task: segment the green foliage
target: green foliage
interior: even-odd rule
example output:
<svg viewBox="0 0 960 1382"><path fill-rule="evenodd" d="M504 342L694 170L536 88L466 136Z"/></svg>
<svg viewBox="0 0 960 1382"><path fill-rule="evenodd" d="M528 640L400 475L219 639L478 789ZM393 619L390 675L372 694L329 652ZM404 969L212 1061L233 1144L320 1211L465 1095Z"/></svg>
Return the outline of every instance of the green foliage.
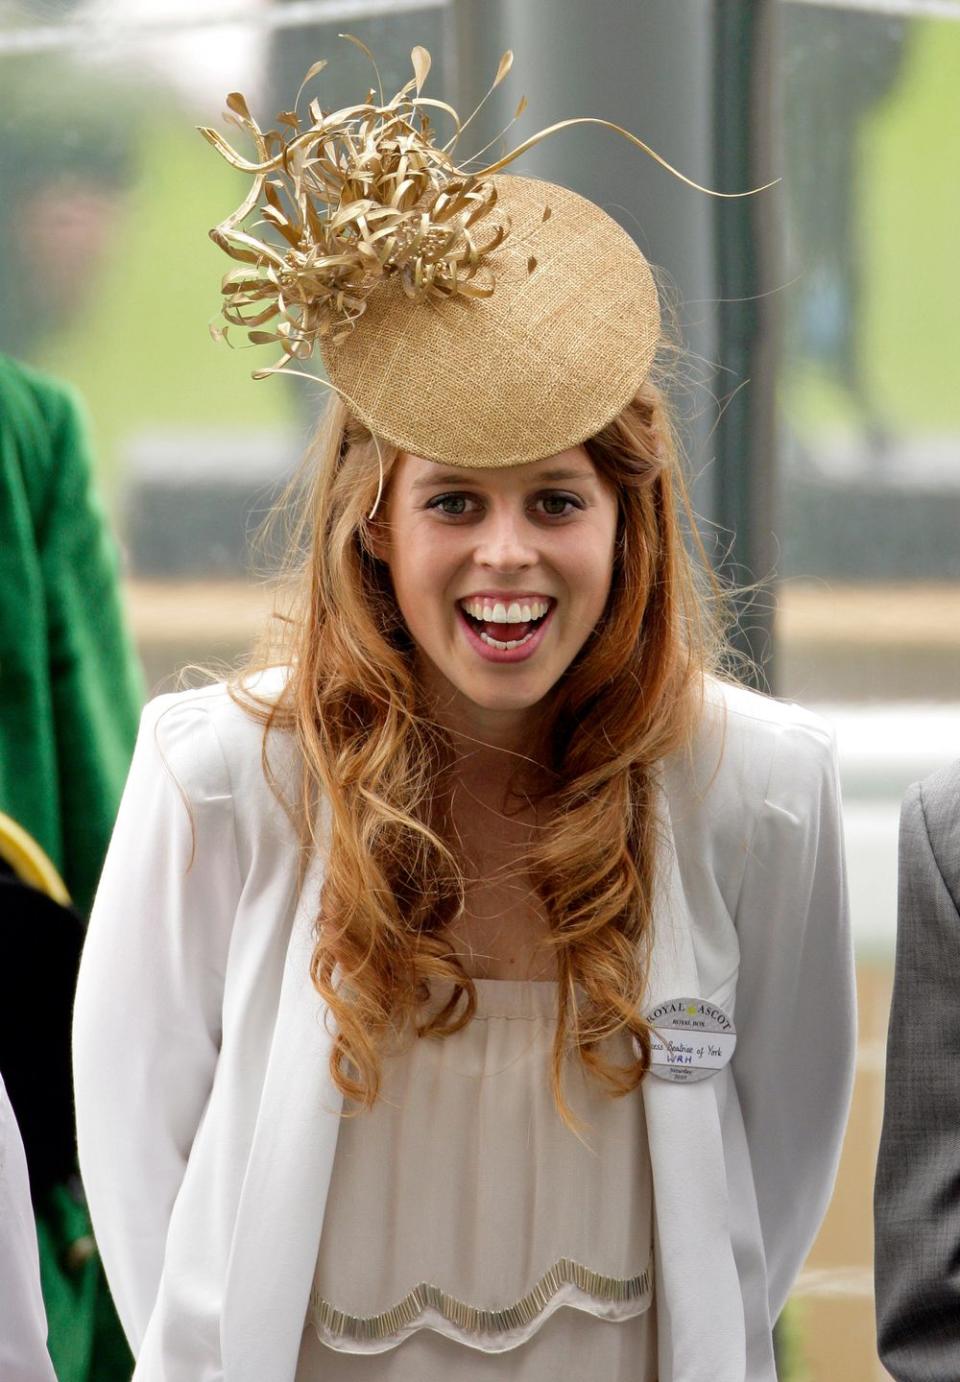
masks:
<svg viewBox="0 0 960 1382"><path fill-rule="evenodd" d="M850 252L837 251L835 263L846 265L849 310L855 314L850 333L853 362L845 377L833 366L801 356L791 360L783 381L784 402L794 427L803 434L870 427L910 433L943 433L960 428L960 374L956 362L957 237L960 226L960 181L953 172L960 163L960 124L955 117L955 73L960 67L960 25L915 19L905 33L902 59L891 86L842 137L856 140L850 165L854 178L850 220L838 223L853 240ZM793 313L804 311L824 248L807 244L802 222L798 247L805 279L789 300ZM840 176L845 162L835 157L819 162L824 152L809 141L794 147L793 157L819 160L813 169L794 169L794 177ZM790 95L797 116L812 97L802 77Z"/></svg>
<svg viewBox="0 0 960 1382"><path fill-rule="evenodd" d="M218 314L220 281L226 266L222 253L209 241L206 231L238 201L246 181L218 159L201 139L186 116L167 107L163 118L142 118L137 179L120 200L108 255L82 306L58 332L39 343L31 363L73 382L83 393L94 419L98 455L108 488L117 477L125 441L141 429L261 428L288 423L292 406L288 388L279 379L253 383L250 371L272 362L274 352L254 348L235 351L213 342L207 326Z"/></svg>
<svg viewBox="0 0 960 1382"><path fill-rule="evenodd" d="M778 1320L776 1334L778 1357L778 1374L779 1382L812 1382L811 1374L805 1360L803 1347L804 1329L804 1315L802 1303L793 1298L788 1303Z"/></svg>
<svg viewBox="0 0 960 1382"><path fill-rule="evenodd" d="M947 431L960 427L960 370L957 363L956 335L958 290L957 247L960 234L960 122L957 118L957 74L960 69L960 24L919 19L911 24L904 67L892 94L865 120L860 146L860 243L866 284L860 347L863 371L874 406L886 424L908 431Z"/></svg>

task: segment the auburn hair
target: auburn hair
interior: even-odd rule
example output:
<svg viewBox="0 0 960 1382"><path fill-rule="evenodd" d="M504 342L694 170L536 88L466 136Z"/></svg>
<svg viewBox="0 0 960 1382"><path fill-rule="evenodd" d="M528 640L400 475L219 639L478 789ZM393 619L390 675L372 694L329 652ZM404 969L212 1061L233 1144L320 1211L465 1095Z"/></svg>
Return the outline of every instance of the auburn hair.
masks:
<svg viewBox="0 0 960 1382"><path fill-rule="evenodd" d="M312 980L334 1018L331 1076L343 1094L363 1108L376 1102L386 1044L401 1030L439 1039L461 1029L475 1012L476 990L446 932L464 905L464 879L445 813L454 754L448 734L431 717L415 673L414 648L393 596L388 567L376 557L372 510L388 487L398 451L366 431L334 395L309 450L296 498L298 518L286 541L294 554L285 611L246 673L282 663L288 670L280 692L259 696L246 674L234 683L234 695L265 724L264 761L270 732L286 730L298 748L302 777L292 810L307 855L319 850L326 860L311 963ZM650 1031L643 1015L652 933L658 847L657 781L662 760L688 742L700 711L704 675L719 645L712 608L716 593L690 515L674 428L661 389L649 381L612 422L582 445L618 500L618 520L612 588L602 619L543 706L539 776L525 786L549 828L538 830L524 862L545 916L559 984L551 1086L561 1116L574 1122L563 1093L562 1068L571 1051L615 1097L638 1087L650 1063ZM603 1052L603 1039L625 1028L634 1036L636 1057L626 1068L612 1063ZM450 1001L438 1012L424 1003L432 979L452 982Z"/></svg>

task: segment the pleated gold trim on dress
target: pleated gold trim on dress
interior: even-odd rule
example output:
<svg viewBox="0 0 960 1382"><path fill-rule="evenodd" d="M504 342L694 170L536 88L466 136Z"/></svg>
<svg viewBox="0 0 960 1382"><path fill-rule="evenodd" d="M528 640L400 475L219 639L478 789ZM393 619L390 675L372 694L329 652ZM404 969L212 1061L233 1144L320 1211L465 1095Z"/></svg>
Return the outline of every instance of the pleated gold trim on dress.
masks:
<svg viewBox="0 0 960 1382"><path fill-rule="evenodd" d="M511 1306L498 1310L490 1310L470 1305L428 1283L421 1283L390 1309L372 1316L351 1315L337 1309L314 1289L310 1302L316 1327L331 1336L359 1341L378 1341L409 1327L430 1307L464 1332L478 1333L507 1332L528 1325L543 1312L564 1285L572 1285L595 1299L620 1303L636 1302L651 1293L650 1265L638 1276L624 1279L601 1275L568 1258L561 1258L530 1291Z"/></svg>

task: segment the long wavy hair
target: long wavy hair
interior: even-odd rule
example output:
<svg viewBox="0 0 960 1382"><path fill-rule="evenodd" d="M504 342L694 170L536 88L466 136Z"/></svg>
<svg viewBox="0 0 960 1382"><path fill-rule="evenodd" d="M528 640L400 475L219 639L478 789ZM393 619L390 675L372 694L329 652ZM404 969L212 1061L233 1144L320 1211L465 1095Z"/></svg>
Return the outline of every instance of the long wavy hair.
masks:
<svg viewBox="0 0 960 1382"><path fill-rule="evenodd" d="M415 671L415 650L394 599L388 567L376 557L372 512L382 486L387 493L397 451L369 434L334 396L310 448L296 495L298 518L287 540L294 557L285 587L290 597L271 637L260 647L233 692L264 724L264 763L269 734L283 729L295 740L303 775L292 810L307 855L318 849L326 859L311 965L312 980L336 1023L330 1066L336 1086L358 1107L371 1107L378 1096L386 1044L402 1030L440 1039L462 1028L475 1012L476 989L447 933L464 907L464 876L447 813L455 751L448 735L431 715ZM543 944L553 952L559 984L551 1087L562 1118L575 1122L563 1092L563 1067L572 1052L614 1097L636 1088L650 1065L650 1031L643 1014L652 934L658 839L657 784L661 761L688 741L700 710L704 676L719 645L712 608L715 594L690 515L674 428L661 390L651 382L584 448L618 500L618 525L612 586L604 616L544 704L538 774L523 789L544 823L522 861L549 928ZM264 697L251 690L249 674L280 663L289 668L281 690ZM624 1068L607 1058L603 1040L625 1028L634 1038L635 1059ZM438 1011L426 1003L429 980L452 983L449 1001Z"/></svg>

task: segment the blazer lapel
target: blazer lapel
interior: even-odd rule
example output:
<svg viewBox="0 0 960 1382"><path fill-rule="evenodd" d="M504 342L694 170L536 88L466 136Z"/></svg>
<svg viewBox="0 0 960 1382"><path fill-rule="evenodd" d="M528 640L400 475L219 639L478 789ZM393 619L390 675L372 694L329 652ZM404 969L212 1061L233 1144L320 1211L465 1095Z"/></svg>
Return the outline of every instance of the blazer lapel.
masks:
<svg viewBox="0 0 960 1382"><path fill-rule="evenodd" d="M278 1013L246 1175L241 1192L224 1293L221 1341L226 1382L293 1382L315 1266L339 1126L342 1097L329 1076L330 1036L323 1023L325 1010L311 982L309 970L314 916L312 901L318 894L319 871L316 867L307 875L287 954Z"/></svg>
<svg viewBox="0 0 960 1382"><path fill-rule="evenodd" d="M653 1178L656 1231L656 1286L661 1379L666 1382L741 1382L745 1375L745 1336L742 1295L730 1237L724 1153L714 1079L680 1085L651 1075L642 1082ZM671 998L701 995L701 989L692 940L692 924L678 868L671 829L665 810L661 819L662 843L649 992L650 1006Z"/></svg>

